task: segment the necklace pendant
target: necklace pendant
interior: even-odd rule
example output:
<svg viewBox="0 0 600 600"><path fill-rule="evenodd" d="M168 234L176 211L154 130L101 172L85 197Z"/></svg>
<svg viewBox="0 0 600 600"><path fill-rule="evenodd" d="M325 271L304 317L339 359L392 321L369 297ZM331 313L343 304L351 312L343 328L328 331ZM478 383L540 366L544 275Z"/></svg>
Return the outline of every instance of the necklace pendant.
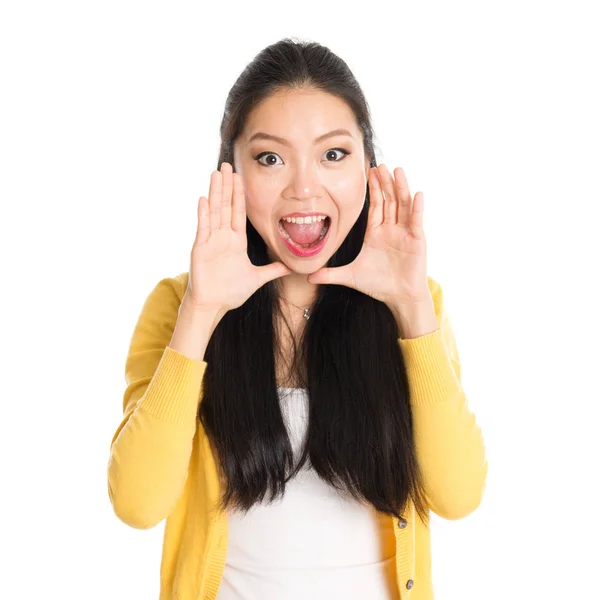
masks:
<svg viewBox="0 0 600 600"><path fill-rule="evenodd" d="M308 320L310 318L310 314L308 309L304 309L304 315L303 315L306 320Z"/></svg>

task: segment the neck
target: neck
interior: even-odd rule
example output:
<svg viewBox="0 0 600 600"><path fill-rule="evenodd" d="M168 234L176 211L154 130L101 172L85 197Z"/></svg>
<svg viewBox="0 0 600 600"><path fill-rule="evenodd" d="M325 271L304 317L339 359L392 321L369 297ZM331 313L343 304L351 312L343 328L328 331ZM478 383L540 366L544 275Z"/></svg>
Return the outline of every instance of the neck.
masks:
<svg viewBox="0 0 600 600"><path fill-rule="evenodd" d="M313 304L316 298L318 290L318 284L312 284L307 281L307 274L304 274L292 272L284 277L277 279L280 293L283 298L297 307L306 308Z"/></svg>

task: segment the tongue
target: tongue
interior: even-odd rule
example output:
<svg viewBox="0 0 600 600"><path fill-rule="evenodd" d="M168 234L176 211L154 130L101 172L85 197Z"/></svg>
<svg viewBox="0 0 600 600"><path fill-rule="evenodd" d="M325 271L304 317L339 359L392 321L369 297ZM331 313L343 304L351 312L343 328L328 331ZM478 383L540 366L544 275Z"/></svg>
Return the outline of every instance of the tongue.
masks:
<svg viewBox="0 0 600 600"><path fill-rule="evenodd" d="M319 222L305 224L291 223L282 219L282 226L294 243L302 245L307 245L315 242L320 235L326 223L326 219Z"/></svg>

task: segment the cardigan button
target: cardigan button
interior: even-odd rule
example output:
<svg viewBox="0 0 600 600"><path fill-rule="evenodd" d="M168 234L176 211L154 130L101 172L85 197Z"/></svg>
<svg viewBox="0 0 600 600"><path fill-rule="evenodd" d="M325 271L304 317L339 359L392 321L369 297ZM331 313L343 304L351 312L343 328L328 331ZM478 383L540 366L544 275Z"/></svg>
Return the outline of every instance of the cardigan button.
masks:
<svg viewBox="0 0 600 600"><path fill-rule="evenodd" d="M398 522L398 524L399 528L403 529L407 526L407 522L406 519L402 518L400 518Z"/></svg>
<svg viewBox="0 0 600 600"><path fill-rule="evenodd" d="M407 589L411 589L413 587L414 583L415 582L411 579L409 579L406 585Z"/></svg>

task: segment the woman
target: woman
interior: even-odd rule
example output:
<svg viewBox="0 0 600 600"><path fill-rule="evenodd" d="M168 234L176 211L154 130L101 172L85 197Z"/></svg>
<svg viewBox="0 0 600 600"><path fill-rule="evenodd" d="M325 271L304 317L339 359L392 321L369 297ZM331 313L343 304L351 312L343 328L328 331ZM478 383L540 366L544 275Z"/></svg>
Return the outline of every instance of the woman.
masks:
<svg viewBox="0 0 600 600"><path fill-rule="evenodd" d="M221 128L220 169L211 174L209 194L198 202L198 228L188 273L162 279L148 296L135 327L127 359L123 419L113 438L108 472L109 494L117 516L132 527L148 529L166 518L161 573L160 600L308 598L433 599L428 511L449 519L463 518L479 506L488 474L484 442L461 385L459 357L438 284L426 274L425 240L422 225L423 193L411 198L403 170L377 167L368 104L347 65L324 46L285 39L264 49L239 77L228 96Z"/></svg>

